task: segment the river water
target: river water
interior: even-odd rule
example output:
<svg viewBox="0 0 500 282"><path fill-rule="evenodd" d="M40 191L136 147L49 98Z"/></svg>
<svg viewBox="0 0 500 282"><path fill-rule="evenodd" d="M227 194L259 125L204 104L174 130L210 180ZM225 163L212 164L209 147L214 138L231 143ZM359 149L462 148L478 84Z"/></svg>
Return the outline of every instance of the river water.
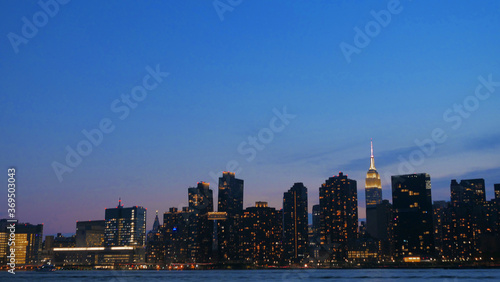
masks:
<svg viewBox="0 0 500 282"><path fill-rule="evenodd" d="M286 270L209 270L175 271L162 270L158 271L149 270L133 271L58 271L50 273L30 272L18 272L14 275L4 272L0 272L0 281L111 281L115 282L136 281L195 281L199 282L214 281L319 281L408 281L500 281L500 269L320 269L294 270L288 269Z"/></svg>

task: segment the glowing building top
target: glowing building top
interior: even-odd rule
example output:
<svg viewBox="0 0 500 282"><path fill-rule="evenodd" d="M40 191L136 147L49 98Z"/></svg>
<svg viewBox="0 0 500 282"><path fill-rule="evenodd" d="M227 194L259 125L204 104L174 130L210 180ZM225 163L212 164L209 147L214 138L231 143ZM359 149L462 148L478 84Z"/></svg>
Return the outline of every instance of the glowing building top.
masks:
<svg viewBox="0 0 500 282"><path fill-rule="evenodd" d="M369 208L381 203L382 199L382 189L380 176L375 167L375 164L373 150L373 143L371 140L371 148L370 167L367 173L365 184L366 207Z"/></svg>

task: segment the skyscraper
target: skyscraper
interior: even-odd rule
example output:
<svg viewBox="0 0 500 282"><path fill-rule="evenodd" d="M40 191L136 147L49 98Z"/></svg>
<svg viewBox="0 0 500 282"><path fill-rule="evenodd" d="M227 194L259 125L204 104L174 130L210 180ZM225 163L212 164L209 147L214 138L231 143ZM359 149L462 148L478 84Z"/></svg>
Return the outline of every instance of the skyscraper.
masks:
<svg viewBox="0 0 500 282"><path fill-rule="evenodd" d="M164 213L163 226L165 250L164 258L166 263L182 263L187 261L188 253L189 216L190 212L188 207L183 207L182 211L178 211L178 208L173 207L168 210L170 211Z"/></svg>
<svg viewBox="0 0 500 282"><path fill-rule="evenodd" d="M433 217L431 190L431 180L429 175L424 173L419 174L399 175L391 177L392 183L392 191L394 215L394 236L395 254L397 258L402 259L406 257L415 257L426 258L434 256Z"/></svg>
<svg viewBox="0 0 500 282"><path fill-rule="evenodd" d="M243 180L235 178L235 174L231 172L223 172L223 176L219 178L218 203L218 212L226 212L226 220L217 220L217 236L219 261L224 263L227 262L232 262L239 259L238 253L239 243L238 226L243 209L243 190L244 184Z"/></svg>
<svg viewBox="0 0 500 282"><path fill-rule="evenodd" d="M285 261L292 263L298 263L306 257L308 241L308 205L307 188L301 183L295 183L288 191L284 193L283 202L283 257Z"/></svg>
<svg viewBox="0 0 500 282"><path fill-rule="evenodd" d="M341 262L345 261L348 256L348 246L357 239L358 224L357 203L357 184L355 180L350 179L340 171L339 175L328 178L323 185L319 188L321 215L321 243L324 249L328 249L330 254L327 260Z"/></svg>
<svg viewBox="0 0 500 282"><path fill-rule="evenodd" d="M282 246L281 244L282 238L282 212L268 206L267 202L256 202L255 207L249 207L244 210L240 232L241 239L240 242L240 252L242 257L246 263L252 263L256 265L274 265L280 263Z"/></svg>
<svg viewBox="0 0 500 282"><path fill-rule="evenodd" d="M451 208L450 206L452 224L450 229L451 235L451 249L446 251L451 252L451 257L462 260L469 260L481 257L480 243L481 237L486 228L486 223L483 214L486 211L485 206L486 202L485 193L485 184L484 179L473 179L461 180L459 184L454 178L450 183L451 201Z"/></svg>
<svg viewBox="0 0 500 282"><path fill-rule="evenodd" d="M104 242L105 246L144 246L146 242L146 209L140 206L136 206L125 208L122 206L120 198L117 208L107 208L105 211L105 221Z"/></svg>
<svg viewBox="0 0 500 282"><path fill-rule="evenodd" d="M387 200L383 200L380 204L376 205L376 212L377 220L376 218L377 226L377 233L373 236L380 241L380 250L381 255L384 260L392 260L393 254L393 207L391 203Z"/></svg>
<svg viewBox="0 0 500 282"><path fill-rule="evenodd" d="M499 201L500 201L500 184L494 184L494 189L495 199Z"/></svg>
<svg viewBox="0 0 500 282"><path fill-rule="evenodd" d="M366 229L367 233L376 238L379 232L378 230L379 224L377 224L376 206L381 203L382 199L382 189L380 176L375 167L374 157L373 150L373 142L371 142L371 148L370 167L366 175L365 186L366 210Z"/></svg>
<svg viewBox="0 0 500 282"><path fill-rule="evenodd" d="M212 257L213 221L208 219L208 213L213 211L213 192L209 187L209 183L202 182L198 182L196 187L190 188L188 189L189 209L190 213L189 218L188 247L188 259L192 262L207 262L211 261Z"/></svg>
<svg viewBox="0 0 500 282"><path fill-rule="evenodd" d="M450 202L444 201L434 201L433 206L433 214L434 236L436 253L440 258L444 260L448 260L453 259L452 249L453 243L453 239L451 235L451 228L453 224L451 220L451 216L452 212L450 206Z"/></svg>

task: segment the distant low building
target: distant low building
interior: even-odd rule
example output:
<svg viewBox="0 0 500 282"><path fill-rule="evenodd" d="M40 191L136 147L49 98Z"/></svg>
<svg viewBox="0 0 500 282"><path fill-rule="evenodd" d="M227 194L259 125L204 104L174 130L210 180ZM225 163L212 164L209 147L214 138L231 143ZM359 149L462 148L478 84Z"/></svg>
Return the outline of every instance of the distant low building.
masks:
<svg viewBox="0 0 500 282"><path fill-rule="evenodd" d="M145 262L145 251L143 246L113 246L111 247L82 247L60 248L53 248L54 255L54 259L53 263L57 266L63 266L67 267L71 266L76 267L88 266L95 267L99 267L115 269L121 266L137 264Z"/></svg>
<svg viewBox="0 0 500 282"><path fill-rule="evenodd" d="M76 247L99 247L104 245L104 238L105 220L96 220L88 221L77 221L76 226Z"/></svg>

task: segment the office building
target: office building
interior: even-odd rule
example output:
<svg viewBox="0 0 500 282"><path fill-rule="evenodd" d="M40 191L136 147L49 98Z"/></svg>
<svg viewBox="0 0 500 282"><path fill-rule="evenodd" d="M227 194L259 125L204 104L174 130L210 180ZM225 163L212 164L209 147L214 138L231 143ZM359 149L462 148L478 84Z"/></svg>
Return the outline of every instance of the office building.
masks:
<svg viewBox="0 0 500 282"><path fill-rule="evenodd" d="M6 256L10 256L10 249L14 247L15 261L16 265L22 265L37 264L40 262L42 254L43 236L43 224L34 225L27 223L15 223L15 245L9 247L10 230L8 227L12 224L5 219L1 219L0 222L0 262L4 265L11 260Z"/></svg>
<svg viewBox="0 0 500 282"><path fill-rule="evenodd" d="M104 245L104 240L105 220L91 220L87 221L76 221L76 236L75 241L76 247L100 247Z"/></svg>
<svg viewBox="0 0 500 282"><path fill-rule="evenodd" d="M431 190L431 180L429 175L424 173L419 174L399 175L391 177L392 183L393 210L394 212L394 237L395 255L398 260L411 260L411 258L428 259L434 257L434 240L433 217Z"/></svg>
<svg viewBox="0 0 500 282"><path fill-rule="evenodd" d="M136 206L125 208L122 206L120 198L117 208L107 208L105 211L105 220L104 243L105 246L144 246L146 242L146 209L140 206Z"/></svg>

